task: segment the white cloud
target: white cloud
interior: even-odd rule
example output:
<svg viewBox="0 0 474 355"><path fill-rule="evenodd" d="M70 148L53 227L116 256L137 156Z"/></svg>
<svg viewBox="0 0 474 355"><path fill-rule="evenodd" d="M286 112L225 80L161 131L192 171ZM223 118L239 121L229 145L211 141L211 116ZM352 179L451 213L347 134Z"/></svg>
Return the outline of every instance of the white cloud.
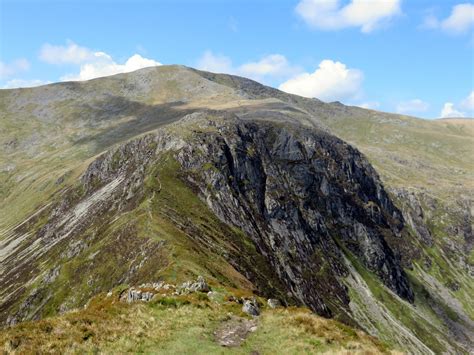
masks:
<svg viewBox="0 0 474 355"><path fill-rule="evenodd" d="M66 46L57 46L49 44L43 45L39 56L41 60L51 64L75 64L80 65L79 73L73 74L68 74L61 77L62 81L81 81L121 73L125 73L147 67L157 66L162 64L152 59L145 58L138 54L133 55L123 64L116 63L110 55L104 52L95 52L85 47L82 47L73 42L68 41Z"/></svg>
<svg viewBox="0 0 474 355"><path fill-rule="evenodd" d="M441 110L440 117L444 118L449 117L464 117L468 116L470 117L474 117L474 90L472 90L465 99L461 100L457 105L451 102L446 102Z"/></svg>
<svg viewBox="0 0 474 355"><path fill-rule="evenodd" d="M4 79L20 72L26 71L30 68L30 64L26 59L22 58L21 58L7 64L1 61L0 62L0 79Z"/></svg>
<svg viewBox="0 0 474 355"><path fill-rule="evenodd" d="M266 56L255 62L248 62L238 66L234 66L232 61L229 57L219 54L215 54L211 51L206 51L198 61L196 67L199 69L219 73L224 73L238 75L254 79L255 80L263 82L274 79L283 79L302 71L299 68L290 64L286 57L280 54L273 54Z"/></svg>
<svg viewBox="0 0 474 355"><path fill-rule="evenodd" d="M78 81L89 80L94 78L108 76L121 73L125 73L137 70L142 68L163 65L155 60L144 58L140 54L135 54L128 59L124 64L119 64L114 61L111 56L103 52L95 52L92 58L80 66L80 72L77 74L71 74L61 77L61 80L66 81Z"/></svg>
<svg viewBox="0 0 474 355"><path fill-rule="evenodd" d="M351 27L360 27L362 32L367 33L372 31L397 15L401 14L400 0L379 0L375 1L361 0L351 0L349 4L341 7L339 0L301 0L296 7L296 13L310 26L318 29L327 30L336 30Z"/></svg>
<svg viewBox="0 0 474 355"><path fill-rule="evenodd" d="M2 89L22 88L29 87L33 87L48 84L52 82L40 80L35 79L33 80L13 79L8 81L2 87Z"/></svg>
<svg viewBox="0 0 474 355"><path fill-rule="evenodd" d="M88 48L82 47L78 45L71 41L67 41L67 45L63 46L59 45L59 46L48 44L48 43L43 45L40 51L39 58L43 61L50 64L80 64L85 62L94 58L94 52Z"/></svg>
<svg viewBox="0 0 474 355"><path fill-rule="evenodd" d="M443 107L441 111L440 116L441 118L458 117L464 117L464 113L459 111L455 109L454 104L450 102L446 102Z"/></svg>
<svg viewBox="0 0 474 355"><path fill-rule="evenodd" d="M419 99L414 99L412 100L400 102L397 106L396 111L399 113L406 114L406 113L410 114L414 114L427 111L429 107L429 104Z"/></svg>
<svg viewBox="0 0 474 355"><path fill-rule="evenodd" d="M425 17L423 27L435 29L439 28L446 32L453 34L461 34L466 32L471 29L474 25L474 4L464 3L453 6L451 13L448 17L443 20L440 20L435 16L432 13Z"/></svg>
<svg viewBox="0 0 474 355"><path fill-rule="evenodd" d="M248 77L255 78L259 78L267 76L282 77L296 74L300 69L294 66L290 65L286 57L280 54L273 54L267 56L256 62L250 62L243 65L239 67L238 72L242 75Z"/></svg>
<svg viewBox="0 0 474 355"><path fill-rule="evenodd" d="M358 97L361 93L362 89L363 74L361 70L348 68L343 63L330 60L324 60L319 64L319 68L312 73L303 73L296 76L283 83L279 87L280 90L291 93L307 97L315 97L324 101L344 100Z"/></svg>
<svg viewBox="0 0 474 355"><path fill-rule="evenodd" d="M280 54L273 54L266 56L255 62L248 62L238 66L234 66L230 58L219 54L217 55L210 51L206 51L197 63L197 68L203 70L220 73L225 73L239 75L251 78L258 81L266 82L278 79L285 80L279 87L280 90L299 95L309 97L315 97L327 101L341 100L355 98L361 93L361 86L363 79L363 74L360 70L347 68L343 63L326 60L321 62L318 69L313 73L306 73L300 68L291 64L286 57Z"/></svg>
<svg viewBox="0 0 474 355"><path fill-rule="evenodd" d="M474 24L474 4L465 3L463 4L459 4L453 7L451 14L448 18L441 22L441 28L448 32L459 33L465 32L471 28Z"/></svg>

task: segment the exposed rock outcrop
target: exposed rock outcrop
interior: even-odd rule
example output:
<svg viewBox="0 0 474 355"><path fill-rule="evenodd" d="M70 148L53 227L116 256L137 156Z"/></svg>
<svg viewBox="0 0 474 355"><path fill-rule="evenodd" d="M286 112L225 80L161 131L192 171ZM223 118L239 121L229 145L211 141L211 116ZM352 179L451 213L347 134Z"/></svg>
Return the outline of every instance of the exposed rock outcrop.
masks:
<svg viewBox="0 0 474 355"><path fill-rule="evenodd" d="M177 292L181 294L185 293L202 292L206 292L206 293L210 291L210 287L202 276L198 276L197 280L195 281L188 281L184 283L179 287L177 288Z"/></svg>
<svg viewBox="0 0 474 355"><path fill-rule="evenodd" d="M126 301L129 303L140 301L144 301L146 302L150 301L153 297L155 293L149 292L142 292L141 290L133 289L135 288L130 288L127 293Z"/></svg>

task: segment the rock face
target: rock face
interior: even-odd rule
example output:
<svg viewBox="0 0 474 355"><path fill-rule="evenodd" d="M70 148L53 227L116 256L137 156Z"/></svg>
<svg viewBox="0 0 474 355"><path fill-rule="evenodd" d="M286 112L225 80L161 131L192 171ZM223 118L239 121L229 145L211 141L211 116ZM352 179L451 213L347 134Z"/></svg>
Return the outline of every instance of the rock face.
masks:
<svg viewBox="0 0 474 355"><path fill-rule="evenodd" d="M396 254L386 241L385 236L393 240L402 240L401 230L403 226L401 214L394 206L381 185L375 172L360 153L345 143L323 132L290 125L285 126L262 122L243 122L228 116L220 124L213 121L202 122L202 129L207 126L206 133L199 134L198 144L185 144L176 157L185 171L202 171L198 176L187 175L189 182L198 188L202 197L218 217L227 223L238 227L251 237L259 252L264 255L293 297L319 313L328 316L346 306L349 300L346 289L339 279L347 273L342 261L343 249L349 250L367 267L379 276L384 283L401 297L413 301L413 294Z"/></svg>
<svg viewBox="0 0 474 355"><path fill-rule="evenodd" d="M342 258L347 249L367 267L379 276L383 283L403 298L413 301L413 293L401 267L399 257L389 245L384 236L403 242L401 232L403 226L401 214L394 206L381 185L375 172L360 153L342 141L323 132L292 125L278 125L271 123L242 121L229 114L205 113L190 115L178 125L185 131L191 129L192 133L185 143L178 137L155 137L159 146L165 147L166 142L182 169L183 176L221 220L244 231L252 240L258 252L264 256L293 298L323 315L330 316L345 308L349 301L346 289L340 279L347 273ZM98 168L94 162L83 177L86 187L92 178L110 170L106 161ZM130 162L124 160L118 173L99 180L111 181L120 177L120 170L126 171ZM131 157L145 156L144 165L152 163L154 157L137 151ZM139 191L141 177L131 176ZM130 142L130 146L135 147L136 143Z"/></svg>
<svg viewBox="0 0 474 355"><path fill-rule="evenodd" d="M424 213L420 200L414 192L410 192L400 189L394 192L395 196L399 199L404 202L404 206L406 206L402 212L406 222L415 232L420 241L429 247L433 246L433 238L429 230L426 225ZM432 206L433 211L436 206ZM432 205L435 202L430 201Z"/></svg>

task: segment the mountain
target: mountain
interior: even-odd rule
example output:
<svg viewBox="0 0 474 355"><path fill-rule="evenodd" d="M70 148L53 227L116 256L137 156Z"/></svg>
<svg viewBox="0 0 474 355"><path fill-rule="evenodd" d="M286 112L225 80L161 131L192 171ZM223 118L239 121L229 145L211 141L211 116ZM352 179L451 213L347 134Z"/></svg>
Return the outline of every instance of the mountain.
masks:
<svg viewBox="0 0 474 355"><path fill-rule="evenodd" d="M110 290L114 300L132 287L162 281L176 286L200 275L218 292L277 299L286 307L307 307L319 315L336 320L376 337L392 348L415 353L468 353L472 348L474 309L474 261L472 225L474 121L461 119L428 121L291 95L244 78L204 72L181 66L163 66L82 82L59 83L36 88L0 91L0 261L0 321L8 327L2 335L11 342L13 335L39 323L16 323L53 316L58 322L90 302L100 302Z"/></svg>

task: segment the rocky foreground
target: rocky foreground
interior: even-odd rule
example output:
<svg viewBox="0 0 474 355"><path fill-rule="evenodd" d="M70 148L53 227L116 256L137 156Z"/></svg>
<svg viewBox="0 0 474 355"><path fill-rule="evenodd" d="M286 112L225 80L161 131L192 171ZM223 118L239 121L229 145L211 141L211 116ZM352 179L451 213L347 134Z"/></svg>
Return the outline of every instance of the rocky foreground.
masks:
<svg viewBox="0 0 474 355"><path fill-rule="evenodd" d="M227 352L241 354L265 354L280 353L283 348L286 353L393 353L387 346L359 330L354 330L341 323L315 316L306 309L291 307L283 307L275 298L267 301L238 290L212 289L201 276L197 281L189 281L179 285L157 282L126 288L117 288L93 298L84 308L68 312L61 316L34 322L27 322L0 332L0 341L5 352L13 354L38 353L66 353L89 352L111 353L138 352L163 354L176 353L203 354Z"/></svg>

